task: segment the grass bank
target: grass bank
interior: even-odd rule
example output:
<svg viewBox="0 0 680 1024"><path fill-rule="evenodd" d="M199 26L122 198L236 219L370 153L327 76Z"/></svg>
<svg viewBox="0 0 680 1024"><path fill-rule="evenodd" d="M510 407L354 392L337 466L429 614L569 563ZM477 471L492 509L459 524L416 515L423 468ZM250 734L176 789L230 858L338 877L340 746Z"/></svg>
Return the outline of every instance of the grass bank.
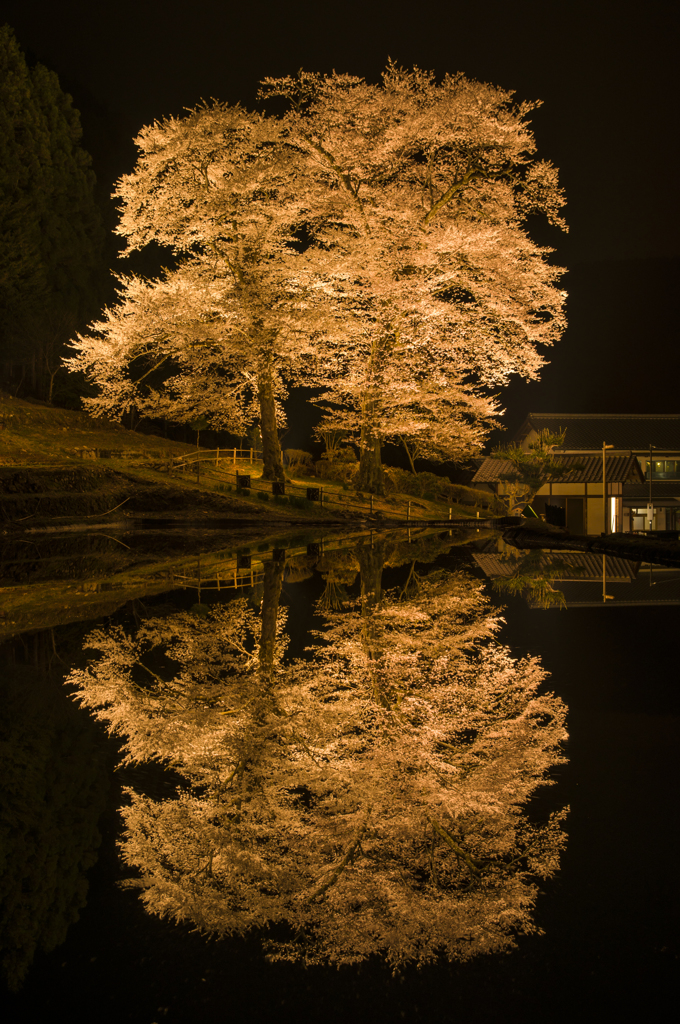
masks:
<svg viewBox="0 0 680 1024"><path fill-rule="evenodd" d="M397 493L375 498L335 481L288 475L285 496L272 495L271 484L261 479L261 462L238 464L194 446L156 436L140 434L105 420L92 419L86 413L66 410L0 395L0 514L5 528L23 529L49 522L80 521L84 524L108 517L166 520L228 520L234 522L297 522L430 520L489 514L483 493L466 488L466 503L436 501ZM238 472L250 475L250 487L237 487Z"/></svg>

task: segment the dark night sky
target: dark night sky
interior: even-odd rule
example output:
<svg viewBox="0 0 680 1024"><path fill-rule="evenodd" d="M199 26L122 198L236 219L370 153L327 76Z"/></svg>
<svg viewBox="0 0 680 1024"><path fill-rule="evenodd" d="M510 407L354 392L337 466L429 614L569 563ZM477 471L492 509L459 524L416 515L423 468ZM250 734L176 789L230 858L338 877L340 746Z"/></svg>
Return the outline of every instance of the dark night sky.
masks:
<svg viewBox="0 0 680 1024"><path fill-rule="evenodd" d="M330 3L212 0L149 2L145 0L36 2L32 0L3 0L0 18L12 25L26 54L56 70L82 112L86 142L105 188L135 161L130 139L142 125L211 97L252 106L258 81L266 75L288 74L299 69L348 72L376 80L389 55L403 65L417 64L441 74L456 71L515 90L518 98L545 101L533 120L540 154L558 165L568 196L569 237L551 233L540 240L556 245L558 261L569 268L570 326L540 384L513 386L505 396L511 426L530 409L562 411L677 411L675 396L680 368L674 307L678 262L678 137L677 100L678 4L656 0L635 4L609 0L530 0L438 3L424 0L407 5L371 0Z"/></svg>

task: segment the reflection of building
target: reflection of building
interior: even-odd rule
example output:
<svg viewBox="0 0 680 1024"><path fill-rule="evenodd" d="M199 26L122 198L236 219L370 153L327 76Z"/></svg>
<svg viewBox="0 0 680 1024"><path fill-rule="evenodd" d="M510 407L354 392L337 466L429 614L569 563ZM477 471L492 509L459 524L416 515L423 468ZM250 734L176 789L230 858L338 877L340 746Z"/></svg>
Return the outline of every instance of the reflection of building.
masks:
<svg viewBox="0 0 680 1024"><path fill-rule="evenodd" d="M542 429L554 432L566 430L565 444L559 453L567 464L581 464L583 470L574 470L560 480L541 488L532 506L537 513L575 533L598 534L604 531L602 480L602 446L607 444L606 461L608 532L680 529L680 415L541 414L531 413L512 440L526 450ZM498 493L504 488L499 476L508 469L502 468L501 460L485 459L472 480L475 486L486 485ZM652 451L650 500L650 445Z"/></svg>
<svg viewBox="0 0 680 1024"><path fill-rule="evenodd" d="M543 572L548 573L557 565L565 567L558 578L552 578L552 586L563 593L567 607L602 606L680 605L680 573L678 569L633 562L624 558L585 552L549 551L545 550L531 569L538 576ZM517 558L521 559L523 553L508 545L498 538L489 538L484 550L473 553L474 560L488 578L501 580L509 577L514 573Z"/></svg>

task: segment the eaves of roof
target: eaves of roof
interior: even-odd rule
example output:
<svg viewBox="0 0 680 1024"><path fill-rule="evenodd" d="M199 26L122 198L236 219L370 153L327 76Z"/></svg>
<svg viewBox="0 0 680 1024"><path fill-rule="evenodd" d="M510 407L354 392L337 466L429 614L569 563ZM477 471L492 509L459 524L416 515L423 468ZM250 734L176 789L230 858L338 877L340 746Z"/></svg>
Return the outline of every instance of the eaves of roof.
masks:
<svg viewBox="0 0 680 1024"><path fill-rule="evenodd" d="M565 473L553 481L553 488L559 490L560 483L596 483L602 481L602 454L593 455L585 453L564 455L555 452L554 459L565 468ZM637 458L631 454L626 455L606 455L606 476L610 483L618 482L622 483L633 482L644 484L644 478ZM497 459L488 457L477 471L472 480L472 484L499 482L503 476L513 474L513 465L509 460Z"/></svg>
<svg viewBox="0 0 680 1024"><path fill-rule="evenodd" d="M680 481L676 481L652 480L652 502L655 503L662 499L668 499L676 502L680 502ZM638 498L646 504L649 499L649 480L643 484L639 483L627 483L622 491L625 498Z"/></svg>

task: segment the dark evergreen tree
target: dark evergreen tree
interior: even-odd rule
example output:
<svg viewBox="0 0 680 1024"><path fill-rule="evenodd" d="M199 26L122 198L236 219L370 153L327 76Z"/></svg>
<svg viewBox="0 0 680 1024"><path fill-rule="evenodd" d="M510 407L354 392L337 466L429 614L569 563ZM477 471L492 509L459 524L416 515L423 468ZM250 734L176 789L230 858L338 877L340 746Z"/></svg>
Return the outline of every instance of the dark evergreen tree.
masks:
<svg viewBox="0 0 680 1024"><path fill-rule="evenodd" d="M80 147L81 125L70 96L61 90L57 75L43 66L28 67L9 25L0 28L0 340L5 381L12 380L12 388L52 401L66 342L98 311L106 282L105 237L101 214L95 198L95 179L89 155Z"/></svg>
<svg viewBox="0 0 680 1024"><path fill-rule="evenodd" d="M4 345L3 359L19 357L16 345L16 325L29 314L31 304L37 304L46 291L45 269L41 254L40 219L44 202L41 196L40 119L32 94L30 73L11 30L6 26L0 29L0 324Z"/></svg>

